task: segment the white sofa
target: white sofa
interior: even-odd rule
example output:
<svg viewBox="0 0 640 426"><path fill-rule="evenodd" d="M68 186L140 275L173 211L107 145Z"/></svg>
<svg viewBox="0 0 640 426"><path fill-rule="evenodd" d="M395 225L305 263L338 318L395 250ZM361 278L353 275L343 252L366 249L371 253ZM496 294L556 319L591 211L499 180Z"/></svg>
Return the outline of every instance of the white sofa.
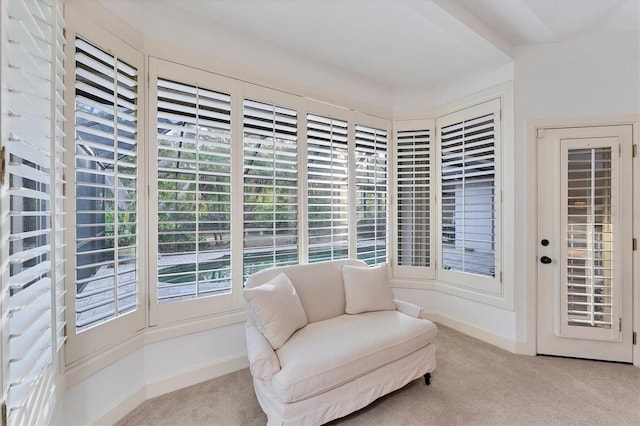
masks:
<svg viewBox="0 0 640 426"><path fill-rule="evenodd" d="M436 364L434 340L438 330L432 322L421 318L422 308L412 304L391 299L391 310L387 301L382 302L385 309L352 314L345 313L362 307L354 307L354 299L362 288L363 281L352 285L353 279L349 275L347 292L343 280L343 268L358 274L370 273L364 262L352 260L340 260L303 265L280 267L263 270L249 277L245 287L248 315L246 330L247 351L257 399L268 418L268 425L306 425L321 424L343 416L364 407L379 397L402 387L411 381L424 376L427 385ZM272 320L297 306L298 298L306 316L306 323L287 338L289 331L274 338L265 327ZM274 299L262 306L269 312L260 311L252 291L270 289L269 284L287 278L296 290L283 293L279 300L288 299L281 303ZM297 319L280 322L278 328L289 328L289 324L296 323L294 329L300 326L300 313L296 311ZM387 289L389 297L393 297L385 276ZM276 350L266 336L275 342ZM293 304L289 297L295 297Z"/></svg>

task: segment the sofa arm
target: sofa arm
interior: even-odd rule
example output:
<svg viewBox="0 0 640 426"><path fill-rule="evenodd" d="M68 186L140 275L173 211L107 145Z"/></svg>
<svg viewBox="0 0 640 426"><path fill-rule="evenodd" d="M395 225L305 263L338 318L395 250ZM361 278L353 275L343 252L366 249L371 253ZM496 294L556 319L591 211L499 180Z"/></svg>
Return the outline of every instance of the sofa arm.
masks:
<svg viewBox="0 0 640 426"><path fill-rule="evenodd" d="M417 318L423 318L422 313L423 315L423 307L407 302L396 299L394 299L396 306L396 310L410 316Z"/></svg>
<svg viewBox="0 0 640 426"><path fill-rule="evenodd" d="M261 379L269 379L281 369L278 357L266 338L262 335L255 324L248 323L246 329L247 354L251 373L254 378Z"/></svg>

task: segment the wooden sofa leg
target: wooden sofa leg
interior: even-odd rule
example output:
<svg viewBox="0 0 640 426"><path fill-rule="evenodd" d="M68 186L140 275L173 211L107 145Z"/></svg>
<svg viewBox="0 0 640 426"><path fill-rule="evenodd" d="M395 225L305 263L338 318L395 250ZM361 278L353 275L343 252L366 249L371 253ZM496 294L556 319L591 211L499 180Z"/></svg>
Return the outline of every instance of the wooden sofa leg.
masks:
<svg viewBox="0 0 640 426"><path fill-rule="evenodd" d="M425 383L426 385L430 385L431 373L427 373L424 375Z"/></svg>

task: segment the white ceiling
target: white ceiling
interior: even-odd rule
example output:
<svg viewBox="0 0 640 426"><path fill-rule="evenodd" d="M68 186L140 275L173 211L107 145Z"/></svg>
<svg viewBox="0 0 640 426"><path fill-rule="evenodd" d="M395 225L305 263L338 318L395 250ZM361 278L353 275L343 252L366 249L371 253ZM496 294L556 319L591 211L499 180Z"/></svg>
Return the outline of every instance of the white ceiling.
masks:
<svg viewBox="0 0 640 426"><path fill-rule="evenodd" d="M98 0L106 7L143 32L152 26L144 19L161 9L166 16L194 17L186 25L198 26L200 32L228 29L230 33L242 35L242 43L253 43L257 46L274 45L274 52L285 51L304 60L312 60L341 75L349 75L393 93L428 87L458 76L505 67L512 62L516 46L563 41L592 31L609 30L638 31L640 24L640 0Z"/></svg>

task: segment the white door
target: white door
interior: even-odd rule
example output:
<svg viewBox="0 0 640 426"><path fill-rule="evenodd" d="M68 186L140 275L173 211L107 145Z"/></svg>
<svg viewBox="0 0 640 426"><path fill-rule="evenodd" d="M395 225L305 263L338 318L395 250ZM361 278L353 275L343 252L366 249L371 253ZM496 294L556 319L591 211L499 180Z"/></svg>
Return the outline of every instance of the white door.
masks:
<svg viewBox="0 0 640 426"><path fill-rule="evenodd" d="M620 125L538 130L538 303L537 352L543 354L626 362L632 362L632 134L632 127Z"/></svg>

